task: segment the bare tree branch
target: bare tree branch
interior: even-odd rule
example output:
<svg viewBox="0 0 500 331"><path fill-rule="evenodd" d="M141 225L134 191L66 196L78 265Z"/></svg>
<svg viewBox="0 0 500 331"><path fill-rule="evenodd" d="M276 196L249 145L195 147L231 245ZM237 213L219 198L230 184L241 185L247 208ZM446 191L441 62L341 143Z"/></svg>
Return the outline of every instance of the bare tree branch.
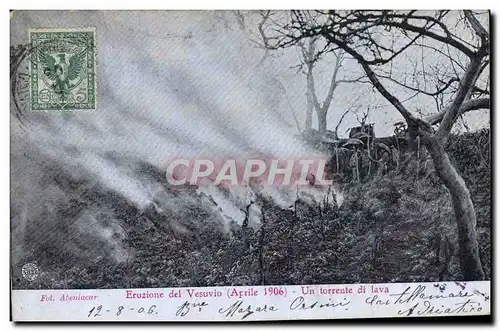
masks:
<svg viewBox="0 0 500 331"><path fill-rule="evenodd" d="M362 66L366 73L368 77L376 89L396 108L409 124L413 124L417 122L415 117L402 105L402 103L383 86L378 78L370 67L370 66L365 63L361 63Z"/></svg>
<svg viewBox="0 0 500 331"><path fill-rule="evenodd" d="M340 54L335 54L336 58L335 65L332 76L328 92L326 97L321 108L326 111L329 109L335 90L338 85L337 77L342 61L342 55Z"/></svg>
<svg viewBox="0 0 500 331"><path fill-rule="evenodd" d="M489 34L486 30L472 13L470 10L464 10L464 12L465 16L478 36L481 38L481 41L483 45L487 44L489 39Z"/></svg>
<svg viewBox="0 0 500 331"><path fill-rule="evenodd" d="M277 77L276 80L284 92L288 102L289 108L296 125L296 127L299 133L302 132L300 124L297 117L294 109L291 103L287 93L286 89L279 79Z"/></svg>
<svg viewBox="0 0 500 331"><path fill-rule="evenodd" d="M260 62L259 61L259 65L263 63L268 56L269 52L269 41L266 36L264 32L264 25L269 18L270 14L269 10L265 11L261 11L261 15L262 19L258 25L258 29L264 45L264 52L265 52Z"/></svg>
<svg viewBox="0 0 500 331"><path fill-rule="evenodd" d="M308 91L310 92L310 96L313 104L316 109L320 107L319 103L315 89L315 85L313 72L314 66L315 60L314 62L315 45L316 39L310 38L308 47L305 51L305 59L307 66L307 75Z"/></svg>
<svg viewBox="0 0 500 331"><path fill-rule="evenodd" d="M422 89L411 86L407 84L402 83L392 77L380 74L377 74L378 77L390 80L390 81L395 83L398 85L413 91L421 93L430 96L435 96L440 94L447 90L451 85L451 84L455 82L459 82L459 78L455 77L450 78L448 82L441 82L445 84L444 85L436 90L437 91L429 92Z"/></svg>
<svg viewBox="0 0 500 331"><path fill-rule="evenodd" d="M466 99L477 80L482 70L481 67L481 63L483 59L487 54L486 47L481 47L477 54L471 60L463 77L460 81L460 87L451 105L447 109L439 128L436 137L441 140L446 140L446 139L459 115L462 104Z"/></svg>
<svg viewBox="0 0 500 331"><path fill-rule="evenodd" d="M341 116L336 126L334 131L335 133L336 138L338 138L338 130L345 116L349 113L351 109L350 108L346 110Z"/></svg>
<svg viewBox="0 0 500 331"><path fill-rule="evenodd" d="M466 101L462 104L460 108L459 115L463 114L470 111L482 109L490 109L490 98L479 98L477 99L471 99ZM448 108L438 113L431 115L425 118L424 121L428 122L431 125L439 124L443 119L445 115L449 110Z"/></svg>

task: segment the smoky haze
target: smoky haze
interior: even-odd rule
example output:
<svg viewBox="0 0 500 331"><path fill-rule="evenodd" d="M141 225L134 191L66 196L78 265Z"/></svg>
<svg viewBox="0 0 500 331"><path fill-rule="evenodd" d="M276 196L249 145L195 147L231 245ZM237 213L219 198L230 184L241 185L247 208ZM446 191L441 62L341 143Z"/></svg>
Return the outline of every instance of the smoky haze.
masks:
<svg viewBox="0 0 500 331"><path fill-rule="evenodd" d="M293 67L299 64L299 51L292 49L277 51L263 60L265 52L249 39L247 34L239 28L232 12L169 11L14 11L11 15L11 46L28 43L28 28L48 28L95 27L97 32L98 72L98 109L94 111L57 113L53 112L35 114L23 108L24 121L20 123L11 101L11 196L14 226L45 217L68 202L71 196L44 174L51 168L62 169L75 179L87 181L91 185L102 186L118 194L140 210L146 208L162 190L158 182L141 174L141 165L148 164L163 171L172 158L221 157L245 158L259 155L267 159L292 157L301 158L322 157L318 152L304 145L296 136L298 131L291 112L295 112L303 129L306 107L306 78ZM380 105L380 109L370 115L378 135L391 134L393 122L401 118L366 85L342 85L337 92L328 116L329 129L334 128L340 116L354 99L361 106ZM216 188L205 188L204 192L210 194L221 205L228 205L222 214L240 221L243 217L240 209L245 203L246 192L231 192L240 198L227 204L227 197ZM329 63L318 64L316 82L320 95L327 90L330 78ZM295 197L295 193L279 190L268 193L285 209ZM355 115L348 114L339 130L343 136L349 127L358 125ZM162 208L174 208L182 199L169 202L164 198ZM86 212L79 218L85 220L98 217ZM346 70L355 70L353 63L346 63ZM25 61L18 71L27 72ZM254 206L256 216L261 212Z"/></svg>
<svg viewBox="0 0 500 331"><path fill-rule="evenodd" d="M296 130L287 115L280 113L279 104L283 98L278 87L269 82L269 68L255 68L258 59L252 46L242 38L239 32L224 28L223 21L216 13L175 12L67 12L63 14L52 12L15 12L12 22L12 45L27 43L26 28L96 26L99 73L98 111L94 112L81 112L77 114L43 114L36 116L29 114L24 130L18 130L17 120L13 117L13 144L22 143L36 146L39 153L91 174L139 204L143 204L146 199L130 174L134 161L141 160L160 168L165 167L167 160L175 156L190 157L205 155L245 156L252 153L270 156L285 156L315 154L295 140ZM119 155L124 163L111 161L108 154ZM14 153L23 148L13 148Z"/></svg>
<svg viewBox="0 0 500 331"><path fill-rule="evenodd" d="M142 165L148 164L163 172L169 160L177 157L190 158L209 156L243 158L259 155L267 158L306 157L322 157L317 152L305 146L295 136L298 132L291 118L281 83L275 80L272 60L259 65L263 52L255 47L239 29L230 27L226 19L230 13L208 12L106 12L88 11L66 12L36 11L14 11L11 16L11 46L28 43L27 28L95 27L97 32L98 72L98 110L70 113L31 113L26 104L21 106L23 121L19 121L14 105L11 100L11 194L14 253L21 244L27 224L40 221L40 233L46 236L51 230L47 225L58 209L63 207L74 197L54 180L62 170L74 179L115 192L139 209L144 209L155 200L162 210L169 209L179 214L179 206L189 200L166 198L157 180L147 178L141 173ZM235 202L225 203L219 199L219 205L228 205L223 213L241 222L241 209L246 201L244 196ZM79 214L77 224L89 224L108 212L99 208ZM17 71L27 74L27 60ZM108 233L101 228L96 233ZM119 243L112 243L112 247L119 247Z"/></svg>

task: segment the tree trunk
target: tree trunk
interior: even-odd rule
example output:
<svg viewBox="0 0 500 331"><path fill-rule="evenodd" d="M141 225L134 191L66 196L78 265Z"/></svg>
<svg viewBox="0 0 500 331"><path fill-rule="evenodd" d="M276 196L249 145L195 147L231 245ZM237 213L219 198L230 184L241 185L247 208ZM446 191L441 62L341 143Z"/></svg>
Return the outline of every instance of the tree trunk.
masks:
<svg viewBox="0 0 500 331"><path fill-rule="evenodd" d="M311 94L312 92L308 90L307 95L307 110L305 124L305 130L311 130L312 128L312 115L314 106L312 98L313 98Z"/></svg>
<svg viewBox="0 0 500 331"><path fill-rule="evenodd" d="M453 166L450 161L449 157L445 150L442 142L434 138L431 138L426 141L426 146L433 160L435 169L438 175L450 193L458 230L459 254L460 264L464 279L465 281L484 280L485 276L480 259L476 231L476 216L474 206L468 189L463 179Z"/></svg>
<svg viewBox="0 0 500 331"><path fill-rule="evenodd" d="M308 70L307 71L307 90L306 94L307 100L307 107L308 105L306 116L305 126L305 130L308 130L312 129L312 113L315 106L315 96L314 79L313 75L314 61L313 63L312 58L314 51L314 42L310 40L309 49L305 56L306 61Z"/></svg>
<svg viewBox="0 0 500 331"><path fill-rule="evenodd" d="M318 131L322 132L326 132L327 124L326 115L327 117L327 111L319 110L317 110L318 127Z"/></svg>

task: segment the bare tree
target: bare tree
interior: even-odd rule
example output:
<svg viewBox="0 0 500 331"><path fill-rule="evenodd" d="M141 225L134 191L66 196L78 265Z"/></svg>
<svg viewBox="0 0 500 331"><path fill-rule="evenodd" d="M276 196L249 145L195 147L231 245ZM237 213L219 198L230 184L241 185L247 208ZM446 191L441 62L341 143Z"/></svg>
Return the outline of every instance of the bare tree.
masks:
<svg viewBox="0 0 500 331"><path fill-rule="evenodd" d="M344 78L339 78L339 72L345 59L343 50L329 52L334 56L334 64L328 90L322 102L319 101L315 80L314 69L319 59L318 54L324 54L328 49L316 50L319 37L314 37L307 40L299 40L297 44L300 46L301 58L301 68L306 77L307 85L306 95L307 101L307 106L304 130L308 130L312 129L312 120L313 110L317 113L318 131L323 132L327 131L327 115L334 97L335 92L338 86L342 83L352 83L360 81L364 76L352 79ZM249 39L256 47L264 50L263 58L258 62L260 66L267 58L271 56L269 50L274 48L270 45L272 41L265 31L267 27L272 26L279 17L286 17L286 14L283 16L269 10L246 12L234 11L237 23L240 29L246 33ZM300 128L295 113L292 108L291 112L297 127ZM253 20L255 24L248 23ZM282 86L284 91L287 90Z"/></svg>
<svg viewBox="0 0 500 331"><path fill-rule="evenodd" d="M339 78L339 72L345 59L345 52L341 50L332 50L328 53L332 53L334 57L332 75L328 86L328 90L322 103L320 102L317 94L314 73L314 68L321 55L327 49L323 49L318 52L315 47L320 37L311 37L306 41L300 40L298 41L301 51L302 60L305 65L305 72L307 83L307 109L305 125L306 130L312 128L312 118L313 108L316 112L319 133L327 131L327 115L334 97L335 92L339 85L343 83L353 83L360 82L365 76L358 77L353 79ZM340 124L348 111L342 114L338 124ZM265 37L267 41L267 45L269 45L269 37ZM264 31L261 35L265 36Z"/></svg>
<svg viewBox="0 0 500 331"><path fill-rule="evenodd" d="M303 60L306 66L307 92L306 94L308 107L306 116L305 129L312 129L312 109L316 111L318 126L318 131L325 132L327 128L327 114L334 96L334 93L336 89L341 82L338 78L338 72L342 65L343 57L343 52L332 52L335 58L332 76L327 93L322 103L319 102L316 90L313 70L317 59L316 56L316 42L318 38L309 38L306 46L304 43L299 43Z"/></svg>
<svg viewBox="0 0 500 331"><path fill-rule="evenodd" d="M232 13L237 23L239 29L245 34L248 39L254 46L256 48L263 50L263 54L262 57L256 66L257 68L263 66L266 60L271 57L269 43L264 31L266 25L276 14L269 10L249 11L234 10ZM278 74L270 79L277 83L279 87L283 92L286 100L288 104L288 108L292 116L296 128L299 133L302 132L301 126L295 110L291 102L286 88L281 81Z"/></svg>
<svg viewBox="0 0 500 331"><path fill-rule="evenodd" d="M322 38L330 50L341 50L356 60L363 69L374 88L399 112L406 122L411 138L419 139L432 158L436 172L450 193L458 231L460 265L465 280L482 280L485 275L481 264L476 233L476 215L470 193L463 179L451 163L445 147L452 128L459 117L465 112L490 107L488 90L489 74L485 69L489 67L490 47L490 37L488 31L481 22L482 15L489 19L489 12L481 13L466 10L460 13L443 10L429 12L409 11L355 11L293 11L290 20L278 28L272 38L271 47L278 48L296 45L308 38ZM411 75L397 75L392 72L392 65L406 66L400 62L415 59L429 48L453 50L445 59L453 63L453 76L449 77L449 72L434 71L437 89L429 90L429 75L422 74L413 76L420 84L414 84L403 79ZM422 117L421 112L404 105L405 94L409 91L416 94L425 95L441 100L444 107L437 105L436 114ZM429 66L430 59L439 59L441 52L435 51L428 56L419 56L422 66ZM390 90L398 90L398 95ZM439 126L435 131L432 126Z"/></svg>

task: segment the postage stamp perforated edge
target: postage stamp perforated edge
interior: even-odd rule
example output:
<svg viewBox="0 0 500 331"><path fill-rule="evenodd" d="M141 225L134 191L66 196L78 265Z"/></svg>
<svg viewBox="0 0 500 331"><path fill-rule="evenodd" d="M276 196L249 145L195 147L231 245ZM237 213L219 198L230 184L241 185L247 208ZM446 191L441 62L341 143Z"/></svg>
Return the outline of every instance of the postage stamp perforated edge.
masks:
<svg viewBox="0 0 500 331"><path fill-rule="evenodd" d="M31 33L36 32L42 33L47 32L92 32L94 41L93 50L94 94L94 108L84 108L68 107L57 109L33 109L33 99L31 82L32 72L31 64L32 60L31 56L33 55L32 48L28 57L28 72L30 77L29 100L29 110L33 112L76 112L74 111L83 112L87 111L92 112L97 111L99 103L99 59L98 46L97 29L94 27L40 27L36 28L26 28L25 30L28 37L28 44L31 47Z"/></svg>

